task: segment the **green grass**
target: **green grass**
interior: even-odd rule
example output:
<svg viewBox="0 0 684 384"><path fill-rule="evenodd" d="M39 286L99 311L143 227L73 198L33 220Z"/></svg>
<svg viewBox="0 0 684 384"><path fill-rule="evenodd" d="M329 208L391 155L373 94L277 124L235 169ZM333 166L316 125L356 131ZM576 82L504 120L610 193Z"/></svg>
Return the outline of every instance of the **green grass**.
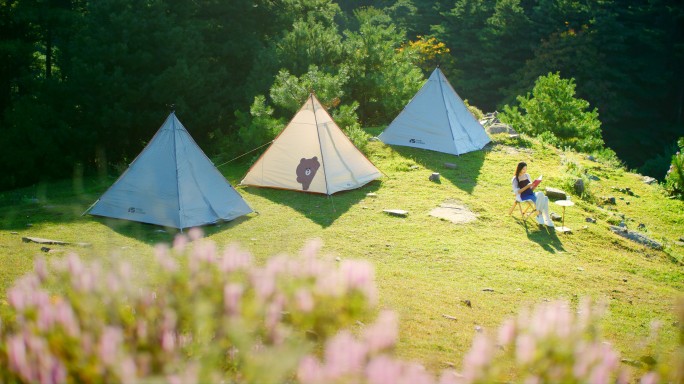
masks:
<svg viewBox="0 0 684 384"><path fill-rule="evenodd" d="M237 187L247 202L258 212L231 222L203 228L209 238L223 246L235 242L261 260L281 252L295 254L310 238L322 238L325 254L346 258L367 259L375 265L381 308L391 308L399 313L401 325L397 353L402 358L416 360L433 370L460 363L472 340L478 326L493 333L503 320L525 307L548 300L565 299L575 303L584 297L607 301L609 309L603 324L604 335L626 358L638 360L640 351L636 346L648 336L652 319L662 321L662 350L671 351L676 343L675 301L684 291L684 247L675 244L684 234L684 202L668 199L656 185L645 185L637 175L610 166L586 160L583 155L559 151L529 139L512 142L501 139L484 150L457 156L403 147L390 147L378 142L368 143L369 158L386 176L361 188L328 197L291 191ZM175 231L154 226L80 215L116 178L95 178L46 184L18 191L0 192L0 297L6 310L5 293L15 279L30 269L37 254L52 260L73 251L85 257L109 262L122 259L131 263L139 274L155 274L149 267L154 243L172 241ZM542 186L565 188L579 171L601 178L590 182L586 201L573 196L576 205L566 209L566 225L574 229L573 234L559 234L507 214L513 202L510 179L518 161L526 161L531 175L545 174ZM447 199L460 200L479 216L476 222L458 225L429 216L428 212ZM607 223L623 219L632 230L643 223L647 235L665 244L665 251L655 251L612 234ZM38 244L21 242L23 235L93 244L87 248L75 246L49 246L58 253L42 253ZM250 165L232 163L220 168L231 184L236 185ZM401 218L382 213L383 208L409 210L409 217ZM600 207L595 204L603 196L616 196L617 205ZM427 180L432 171L442 174L439 184ZM630 187L636 196L625 195L613 188ZM456 169L444 168L445 161L458 165ZM551 203L551 210L560 214L562 208ZM598 223L586 223L585 217L595 217Z"/></svg>

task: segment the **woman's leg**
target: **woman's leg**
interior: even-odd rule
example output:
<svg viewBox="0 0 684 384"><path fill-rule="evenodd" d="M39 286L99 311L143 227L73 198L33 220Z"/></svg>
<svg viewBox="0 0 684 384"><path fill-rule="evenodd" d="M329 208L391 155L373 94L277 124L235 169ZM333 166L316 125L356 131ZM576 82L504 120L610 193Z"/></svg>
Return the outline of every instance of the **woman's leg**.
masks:
<svg viewBox="0 0 684 384"><path fill-rule="evenodd" d="M544 223L548 226L553 226L553 223L550 217L548 203L548 197L541 192L536 193L537 202L536 207L540 211L543 218Z"/></svg>
<svg viewBox="0 0 684 384"><path fill-rule="evenodd" d="M536 218L537 222L541 225L544 225L544 217L540 208L540 202L539 200L540 196L545 197L542 193L533 193L532 195L526 196L526 200L532 201L535 205L535 209L537 213Z"/></svg>

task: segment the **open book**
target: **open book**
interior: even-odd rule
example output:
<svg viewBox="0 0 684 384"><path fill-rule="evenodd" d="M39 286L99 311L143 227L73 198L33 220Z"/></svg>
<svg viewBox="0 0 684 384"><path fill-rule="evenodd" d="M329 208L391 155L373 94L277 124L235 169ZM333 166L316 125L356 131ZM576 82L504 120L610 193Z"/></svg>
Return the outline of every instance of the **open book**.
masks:
<svg viewBox="0 0 684 384"><path fill-rule="evenodd" d="M542 179L543 176L541 174L539 177L532 182L532 187L530 188L534 189L535 188L541 183Z"/></svg>

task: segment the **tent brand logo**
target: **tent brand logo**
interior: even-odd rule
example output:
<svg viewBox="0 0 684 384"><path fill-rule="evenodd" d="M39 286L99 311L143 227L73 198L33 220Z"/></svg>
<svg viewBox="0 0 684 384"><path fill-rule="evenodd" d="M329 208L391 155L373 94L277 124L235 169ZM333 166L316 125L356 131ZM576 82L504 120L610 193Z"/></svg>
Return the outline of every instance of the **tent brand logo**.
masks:
<svg viewBox="0 0 684 384"><path fill-rule="evenodd" d="M296 174L297 176L296 181L302 185L302 189L307 191L320 166L320 164L315 155L314 157L310 159L302 158L296 169Z"/></svg>
<svg viewBox="0 0 684 384"><path fill-rule="evenodd" d="M130 207L129 206L128 211L129 213L140 214L145 214L144 210L142 208Z"/></svg>
<svg viewBox="0 0 684 384"><path fill-rule="evenodd" d="M426 144L420 139L411 139L410 138L409 143L416 144Z"/></svg>

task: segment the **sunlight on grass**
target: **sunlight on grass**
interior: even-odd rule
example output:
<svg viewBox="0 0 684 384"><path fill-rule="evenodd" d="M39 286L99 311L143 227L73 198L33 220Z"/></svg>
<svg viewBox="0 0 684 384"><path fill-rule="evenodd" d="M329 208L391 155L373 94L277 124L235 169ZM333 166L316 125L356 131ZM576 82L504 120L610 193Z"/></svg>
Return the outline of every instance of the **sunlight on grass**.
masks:
<svg viewBox="0 0 684 384"><path fill-rule="evenodd" d="M683 247L677 244L684 231L684 202L665 198L658 186L644 184L638 175L524 138L521 145L503 140L476 152L455 156L409 148L389 147L379 142L368 143L368 157L386 176L360 189L339 193L331 197L280 190L238 187L238 191L258 214L203 228L209 238L219 244L236 243L256 256L258 263L277 253L296 254L308 238L321 238L324 244L323 253L344 259L364 259L374 263L381 307L395 309L400 317L399 357L418 360L431 370L460 364L476 333L496 330L503 319L515 314L524 306L559 299L577 303L582 296L609 302L609 313L603 322L607 336L626 358L637 359L635 346L648 335L651 320L662 320L662 350L672 350L675 340L674 301L684 290ZM0 298L16 278L32 268L34 258L40 253L50 261L75 251L85 259L106 256L129 261L138 273L155 274L149 268L153 243L171 241L177 230L80 215L115 179L67 181L0 193ZM593 175L585 197L571 196L576 205L565 210L565 224L574 230L572 234L559 234L507 214L513 202L510 179L518 161L527 161L531 176L544 175L543 187L556 187L570 192L568 182L581 175ZM477 221L459 226L427 215L432 209L448 199L460 201L479 217ZM611 233L607 226L623 221L633 231L642 223L642 232L666 245L666 251L652 250ZM89 243L90 247L53 245L44 253L39 244L21 242L25 236ZM236 186L250 164L233 164L220 168L230 183ZM404 218L386 215L382 209L403 209L410 213ZM616 205L598 205L603 197L616 197ZM427 180L432 172L440 173L440 183ZM561 215L561 207L551 203L551 211ZM446 162L457 165L455 169L445 168ZM621 193L627 186L634 195ZM596 223L585 221L590 216Z"/></svg>

